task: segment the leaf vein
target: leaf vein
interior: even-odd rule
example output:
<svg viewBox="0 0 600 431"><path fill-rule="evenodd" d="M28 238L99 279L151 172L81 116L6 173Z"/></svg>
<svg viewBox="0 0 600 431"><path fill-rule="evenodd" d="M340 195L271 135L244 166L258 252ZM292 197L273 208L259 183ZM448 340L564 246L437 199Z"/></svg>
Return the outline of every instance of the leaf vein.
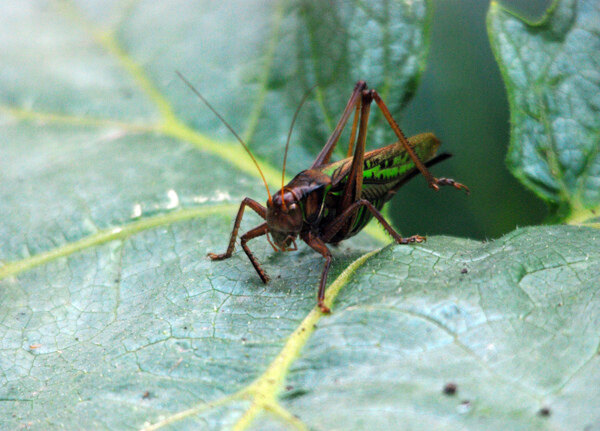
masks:
<svg viewBox="0 0 600 431"><path fill-rule="evenodd" d="M291 365L299 355L313 333L318 322L324 315L318 308L314 308L303 320L297 328L292 332L283 348L268 366L265 372L252 383L239 391L225 398L229 400L242 397L251 399L252 403L235 425L233 430L244 430L262 410L269 410L283 415L291 420L292 415L280 406L278 407L277 397L282 388L285 377ZM362 256L350 264L327 289L325 296L325 304L330 306L340 291L348 282L357 270L370 258L382 250L377 249ZM206 410L216 403L223 404L223 398L212 403L204 404L176 413L150 426L143 428L143 431L155 430ZM302 422L291 422L296 428L304 430Z"/></svg>
<svg viewBox="0 0 600 431"><path fill-rule="evenodd" d="M221 213L232 213L237 207L233 205L226 204L215 206L184 209L143 219L129 224L108 228L74 242L64 244L48 251L33 255L18 261L9 262L0 267L0 279L17 275L27 270L73 254L89 248L116 240L121 240L143 231L185 220Z"/></svg>

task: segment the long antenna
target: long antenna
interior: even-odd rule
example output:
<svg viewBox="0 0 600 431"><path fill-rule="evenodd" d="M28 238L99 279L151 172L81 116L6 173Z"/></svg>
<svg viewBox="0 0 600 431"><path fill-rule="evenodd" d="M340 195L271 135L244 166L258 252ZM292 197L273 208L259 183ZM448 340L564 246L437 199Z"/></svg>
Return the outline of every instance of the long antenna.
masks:
<svg viewBox="0 0 600 431"><path fill-rule="evenodd" d="M290 127L287 138L284 155L282 175L281 195L283 208L286 211L286 207L284 197L284 189L285 175L287 155L293 129L295 123L301 109L304 103L307 99L309 95L312 91L317 85L316 84L306 91L301 101L294 114Z"/></svg>
<svg viewBox="0 0 600 431"><path fill-rule="evenodd" d="M200 93L178 70L176 73L181 80L201 99L204 103L221 121L232 133L238 140L249 155L256 166L258 170L263 182L265 186L269 197L268 199L270 204L272 204L272 197L270 193L268 185L261 169L257 161L249 149L247 145L229 124L212 106Z"/></svg>

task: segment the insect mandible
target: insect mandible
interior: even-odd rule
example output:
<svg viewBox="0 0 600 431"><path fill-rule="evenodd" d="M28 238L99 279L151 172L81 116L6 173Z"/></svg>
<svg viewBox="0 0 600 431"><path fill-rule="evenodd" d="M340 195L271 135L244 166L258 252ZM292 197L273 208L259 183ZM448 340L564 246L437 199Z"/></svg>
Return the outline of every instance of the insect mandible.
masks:
<svg viewBox="0 0 600 431"><path fill-rule="evenodd" d="M233 129L180 72L176 72L186 85L201 99L238 139L257 166L268 193L267 207L248 197L243 199L237 214L227 250L223 254L208 253L211 260L223 260L232 256L241 220L246 206L255 211L265 222L240 236L240 244L262 281L266 284L270 279L247 246L249 240L265 235L275 251L293 251L297 249L295 240L299 237L310 247L325 258L317 295L318 305L322 312L329 314L330 310L324 303L325 287L333 255L326 244L336 244L360 232L374 216L398 244L420 243L426 238L418 235L403 237L394 230L380 212L386 202L390 200L399 188L420 172L425 178L430 188L438 191L440 186L450 186L470 192L466 186L451 179L434 177L427 168L451 156L447 154L435 155L440 145L439 141L432 133L424 133L407 139L393 118L388 108L374 89L369 89L364 81L357 82L337 125L310 168L297 174L288 184L284 185L286 157L292 129L302 103L295 112L285 149L281 189L272 196L258 164L246 145ZM365 149L370 108L374 100L397 137L398 141L388 146L364 153ZM330 163L331 156L352 113L354 112L347 158Z"/></svg>

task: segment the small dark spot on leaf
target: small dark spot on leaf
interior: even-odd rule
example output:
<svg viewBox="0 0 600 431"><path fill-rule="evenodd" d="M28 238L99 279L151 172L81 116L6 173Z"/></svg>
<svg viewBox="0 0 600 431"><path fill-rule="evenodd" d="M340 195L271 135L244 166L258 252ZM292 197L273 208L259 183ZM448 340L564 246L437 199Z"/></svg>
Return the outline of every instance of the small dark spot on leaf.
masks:
<svg viewBox="0 0 600 431"><path fill-rule="evenodd" d="M291 385L287 385L285 388L287 392L288 391L293 390L295 388Z"/></svg>
<svg viewBox="0 0 600 431"><path fill-rule="evenodd" d="M114 281L115 283L119 283L120 282L120 278L115 278Z"/></svg>
<svg viewBox="0 0 600 431"><path fill-rule="evenodd" d="M457 409L459 413L465 414L469 412L470 411L472 406L470 400L462 400Z"/></svg>
<svg viewBox="0 0 600 431"><path fill-rule="evenodd" d="M542 407L538 412L539 415L543 417L547 417L551 415L551 411L549 407Z"/></svg>
<svg viewBox="0 0 600 431"><path fill-rule="evenodd" d="M244 344L247 340L245 337L242 337L241 340Z"/></svg>
<svg viewBox="0 0 600 431"><path fill-rule="evenodd" d="M184 326L183 329L186 330L189 328L186 326Z"/></svg>
<svg viewBox="0 0 600 431"><path fill-rule="evenodd" d="M142 399L148 399L152 397L152 395L149 391L145 391L142 396Z"/></svg>
<svg viewBox="0 0 600 431"><path fill-rule="evenodd" d="M465 274L468 273L468 269L467 268L463 268L462 270L461 268L461 274Z"/></svg>
<svg viewBox="0 0 600 431"><path fill-rule="evenodd" d="M294 390L292 389L282 394L281 397L283 399L293 399L304 395L308 393L309 393L309 391L304 389L298 389Z"/></svg>
<svg viewBox="0 0 600 431"><path fill-rule="evenodd" d="M79 341L79 337L75 337L75 339L74 337L75 341Z"/></svg>
<svg viewBox="0 0 600 431"><path fill-rule="evenodd" d="M457 387L456 383L451 382L447 382L449 383L446 383L443 389L443 393L447 395L455 395L457 391Z"/></svg>

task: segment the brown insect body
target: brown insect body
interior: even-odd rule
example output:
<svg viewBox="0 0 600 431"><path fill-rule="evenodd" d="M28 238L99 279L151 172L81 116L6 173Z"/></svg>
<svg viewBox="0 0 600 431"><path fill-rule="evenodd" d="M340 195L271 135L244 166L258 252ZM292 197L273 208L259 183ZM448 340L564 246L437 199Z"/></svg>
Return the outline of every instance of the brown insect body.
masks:
<svg viewBox="0 0 600 431"><path fill-rule="evenodd" d="M266 207L249 198L243 199L237 214L227 250L222 254L208 253L212 260L228 259L233 253L241 219L247 205L266 221L240 236L240 244L263 282L268 282L269 278L247 246L248 240L265 235L276 251L287 251L296 250L295 240L299 237L309 246L326 258L318 290L318 305L324 313L330 311L324 302L325 288L332 255L326 244L337 242L357 234L374 216L399 245L422 241L426 238L416 235L404 239L387 223L380 211L384 204L392 198L397 189L420 172L426 179L430 187L436 190L441 186L451 186L468 191L467 187L450 179L433 177L427 167L445 159L448 155L434 156L440 142L431 134L422 134L408 140L393 119L388 109L375 90L368 90L365 81L359 80L334 131L310 168L301 172L273 196L269 195ZM370 106L374 100L399 140L395 144L365 153L366 138ZM354 111L354 115L347 158L330 164L331 155L348 120ZM227 123L179 72L181 78L228 127L248 152L258 167L257 163L245 144ZM298 114L297 109L292 126Z"/></svg>
<svg viewBox="0 0 600 431"><path fill-rule="evenodd" d="M353 158L351 157L317 168L312 168L301 172L283 187L283 196L280 190L275 193L271 202L267 201L267 211L266 220L268 231L278 251L291 251L290 244L300 235L310 232L316 235L322 235L322 228L328 226L339 214L346 177L350 172ZM368 152L364 155L363 185L360 198L369 200L379 210L391 199L399 188L418 173L407 154L399 143ZM409 145L425 159L428 167L449 157L445 154L433 158L440 144L433 134L427 133L409 139ZM358 233L371 218L371 213L367 211L362 214L352 227L348 222L332 238L328 238L327 243L337 243ZM375 167L394 172L384 178L368 173ZM393 163L397 159L402 161L402 169Z"/></svg>
<svg viewBox="0 0 600 431"><path fill-rule="evenodd" d="M312 226L318 225L323 211L325 190L331 183L331 179L318 170L310 169L301 172L295 177L281 190L274 194L272 201L267 203L266 222L274 243L282 251L288 251L290 243L294 241L298 235L310 230Z"/></svg>

